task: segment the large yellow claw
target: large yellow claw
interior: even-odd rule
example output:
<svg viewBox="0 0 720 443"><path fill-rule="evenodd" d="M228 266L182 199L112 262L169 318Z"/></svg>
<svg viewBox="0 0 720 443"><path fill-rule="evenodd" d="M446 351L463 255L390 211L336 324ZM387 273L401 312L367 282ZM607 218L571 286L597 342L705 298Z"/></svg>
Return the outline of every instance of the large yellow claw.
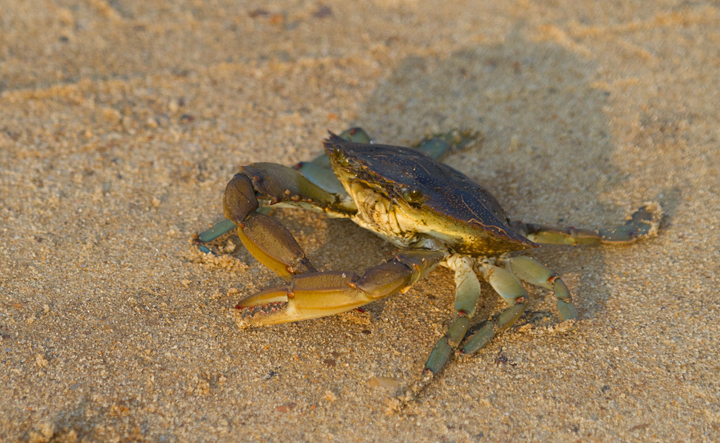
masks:
<svg viewBox="0 0 720 443"><path fill-rule="evenodd" d="M285 284L266 289L240 302L236 307L238 311L238 323L242 326L259 326L290 322L327 316L347 311L407 289L415 282L433 269L444 257L444 253L433 251L405 251L395 256L392 260L369 269L360 277L352 272L309 272L294 276L292 280Z"/></svg>
<svg viewBox="0 0 720 443"><path fill-rule="evenodd" d="M296 276L293 280L286 284L266 289L255 295L242 301L236 307L238 311L238 320L241 326L261 326L310 319L327 316L350 310L366 304L374 300L361 290L353 287L360 277L351 272L325 272L323 273L308 273Z"/></svg>

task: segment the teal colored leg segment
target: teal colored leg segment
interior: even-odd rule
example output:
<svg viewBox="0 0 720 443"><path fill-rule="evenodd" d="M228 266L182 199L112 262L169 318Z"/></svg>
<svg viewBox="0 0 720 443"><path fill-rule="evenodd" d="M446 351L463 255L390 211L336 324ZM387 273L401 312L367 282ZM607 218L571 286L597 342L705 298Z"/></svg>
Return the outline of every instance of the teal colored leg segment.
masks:
<svg viewBox="0 0 720 443"><path fill-rule="evenodd" d="M491 321L483 323L483 326L468 339L462 349L462 353L472 355L489 344L492 339L495 335L495 324Z"/></svg>
<svg viewBox="0 0 720 443"><path fill-rule="evenodd" d="M364 144L372 143L372 139L363 128L355 127L345 130L338 136L348 141L358 143L366 143Z"/></svg>
<svg viewBox="0 0 720 443"><path fill-rule="evenodd" d="M220 222L215 225L211 228L203 232L198 235L198 240L202 243L207 243L214 240L219 237L236 228L236 224L226 218Z"/></svg>
<svg viewBox="0 0 720 443"><path fill-rule="evenodd" d="M331 193L341 195L347 195L344 188L331 168L328 161L327 167L320 163L312 162L299 162L294 168L314 184L323 189ZM321 158L328 159L324 154Z"/></svg>
<svg viewBox="0 0 720 443"><path fill-rule="evenodd" d="M197 235L195 242L199 251L203 253L216 255L217 254L205 245L205 244L218 238L236 228L236 225L231 220L224 218L223 220L207 230Z"/></svg>
<svg viewBox="0 0 720 443"><path fill-rule="evenodd" d="M209 254L216 255L216 253L204 245L199 243L197 245L199 251L205 254Z"/></svg>
<svg viewBox="0 0 720 443"><path fill-rule="evenodd" d="M515 323L521 316L527 306L527 302L523 301L510 306L494 319L489 321L477 332L470 337L465 343L462 349L462 353L471 355L483 348L497 335Z"/></svg>
<svg viewBox="0 0 720 443"><path fill-rule="evenodd" d="M472 259L465 257L453 256L447 259L448 266L455 271L456 290L455 305L457 317L448 328L448 332L438 340L425 365L425 370L437 374L448 362L453 351L462 341L468 329L470 320L474 314L480 295L480 284L474 272Z"/></svg>
<svg viewBox="0 0 720 443"><path fill-rule="evenodd" d="M432 137L426 138L416 143L413 147L419 150L428 156L436 160L440 160L447 155L452 152L465 149L470 147L481 141L483 137L480 132L453 130L446 133L433 135Z"/></svg>
<svg viewBox="0 0 720 443"><path fill-rule="evenodd" d="M416 148L423 153L428 156L436 160L438 160L445 156L450 149L449 143L442 139L434 138L428 140L424 140L419 143Z"/></svg>
<svg viewBox="0 0 720 443"><path fill-rule="evenodd" d="M505 265L509 271L519 278L531 284L554 290L557 307L563 320L577 319L578 315L577 308L573 305L571 295L567 287L561 278L552 270L546 267L530 257L518 256L505 261Z"/></svg>
<svg viewBox="0 0 720 443"><path fill-rule="evenodd" d="M299 166L306 163L311 163L319 167L331 170L331 165L329 157L324 153L314 158L311 162L301 162L297 164L294 168L299 171Z"/></svg>
<svg viewBox="0 0 720 443"><path fill-rule="evenodd" d="M507 270L487 263L481 263L479 268L485 279L503 298L510 306L503 311L495 318L490 320L477 332L468 339L463 347L462 352L466 354L474 354L484 347L497 335L509 327L517 321L523 313L527 305L528 296L527 292L520 282L517 277Z"/></svg>
<svg viewBox="0 0 720 443"><path fill-rule="evenodd" d="M433 374L437 374L445 365L450 358L454 349L448 341L446 337L442 337L436 344L425 365L425 370L429 371Z"/></svg>
<svg viewBox="0 0 720 443"><path fill-rule="evenodd" d="M341 195L346 195L344 188L333 172L330 161L327 155L324 152L309 162L300 162L293 167L314 184L329 192ZM348 141L359 143L371 143L371 137L361 128L351 128L343 132L338 136Z"/></svg>

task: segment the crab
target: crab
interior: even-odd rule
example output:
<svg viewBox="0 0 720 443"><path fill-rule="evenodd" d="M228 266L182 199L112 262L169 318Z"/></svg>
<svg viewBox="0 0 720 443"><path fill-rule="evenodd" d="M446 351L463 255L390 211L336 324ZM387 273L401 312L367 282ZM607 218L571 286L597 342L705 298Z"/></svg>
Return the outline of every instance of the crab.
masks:
<svg viewBox="0 0 720 443"><path fill-rule="evenodd" d="M354 309L397 293L405 292L440 264L454 271L456 288L453 319L430 353L422 373L432 376L441 371L456 350L473 355L520 318L528 305L528 294L521 281L553 291L558 311L563 321L576 319L579 315L566 285L557 273L521 252L546 244L628 244L657 233L662 211L658 203L647 203L618 228L595 230L551 227L508 220L499 202L489 192L462 173L440 162L440 158L449 152L470 147L478 140L478 133L453 131L422 140L412 148L375 144L363 129L352 128L339 135L331 133L324 143L326 154L293 168L271 163L256 163L245 166L228 183L224 195L224 213L227 220L199 235L198 243L206 243L236 227L241 242L257 260L285 279L286 283L270 287L240 301L237 307L241 326L263 326L323 317ZM288 229L268 215L267 207L296 207L321 211L330 216L348 218L401 248L390 260L368 269L361 275L348 271L318 272ZM507 303L507 307L497 315L471 328L481 293L479 277L483 278Z"/></svg>

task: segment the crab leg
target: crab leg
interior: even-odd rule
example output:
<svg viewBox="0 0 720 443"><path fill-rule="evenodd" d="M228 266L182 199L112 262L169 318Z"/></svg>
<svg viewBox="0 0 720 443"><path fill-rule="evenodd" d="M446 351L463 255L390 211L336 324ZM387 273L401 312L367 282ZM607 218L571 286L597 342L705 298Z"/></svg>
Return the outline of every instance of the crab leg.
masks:
<svg viewBox="0 0 720 443"><path fill-rule="evenodd" d="M259 163L243 167L227 185L224 196L224 216L238 227L238 235L250 253L263 264L284 278L289 280L293 275L316 271L291 233L277 221L257 211L259 207L258 198L268 200L273 204L285 202L289 204L312 207L339 215L351 215L355 206L351 202L340 200L338 196L327 192L312 183L293 169L274 164Z"/></svg>
<svg viewBox="0 0 720 443"><path fill-rule="evenodd" d="M491 286L511 305L498 316L484 323L480 330L468 339L462 349L464 354L473 354L488 344L493 337L513 324L523 313L527 304L527 293L517 278L507 270L485 263L478 263L463 256L452 256L447 259L448 266L456 272L456 297L455 306L458 317L449 326L447 334L438 341L426 362L422 377L407 387L397 399L406 404L412 401L429 384L432 379L446 364L455 348L457 348L467 332L470 319L474 314L480 293L480 286L476 273L482 274Z"/></svg>
<svg viewBox="0 0 720 443"><path fill-rule="evenodd" d="M493 319L488 320L478 331L467 340L463 347L462 352L466 354L474 354L487 345L492 338L512 325L522 314L527 306L528 300L527 292L518 279L510 272L502 268L486 263L478 263L478 270L493 288L510 306Z"/></svg>
<svg viewBox="0 0 720 443"><path fill-rule="evenodd" d="M638 209L627 221L624 225L613 228L596 230L578 229L572 227L562 228L513 221L512 226L516 231L534 242L548 244L564 244L568 245L605 243L610 244L630 244L640 239L656 235L662 215L662 209L658 203L648 203Z"/></svg>
<svg viewBox="0 0 720 443"><path fill-rule="evenodd" d="M455 309L458 317L449 325L447 334L438 340L425 365L425 371L429 371L433 374L437 374L446 364L452 353L463 339L468 329L470 320L475 312L480 293L480 283L473 269L473 260L464 256L452 256L447 259L448 268L455 270L456 293L455 298Z"/></svg>
<svg viewBox="0 0 720 443"><path fill-rule="evenodd" d="M331 167L329 157L324 152L309 162L299 162L293 168L298 171L309 180L313 183L326 190L338 194L345 195L345 191L342 185L335 175ZM372 143L370 136L361 128L350 128L341 133L339 137L351 142L364 143Z"/></svg>
<svg viewBox="0 0 720 443"><path fill-rule="evenodd" d="M410 147L415 148L435 160L439 161L449 154L455 151L463 150L472 146L476 143L482 141L483 136L480 132L453 130L446 133L434 135L423 139Z"/></svg>
<svg viewBox="0 0 720 443"><path fill-rule="evenodd" d="M240 310L239 323L243 326L260 326L297 321L327 316L350 310L407 289L434 269L445 256L443 252L417 250L400 252L390 261L366 270L361 277L352 272L311 272L296 276L286 284L266 289L240 302L236 307Z"/></svg>
<svg viewBox="0 0 720 443"><path fill-rule="evenodd" d="M553 290L555 295L558 310L564 320L576 319L578 315L576 307L572 303L570 292L567 287L560 277L552 270L546 267L530 257L523 256L520 256L505 260L506 267L518 278L531 284Z"/></svg>

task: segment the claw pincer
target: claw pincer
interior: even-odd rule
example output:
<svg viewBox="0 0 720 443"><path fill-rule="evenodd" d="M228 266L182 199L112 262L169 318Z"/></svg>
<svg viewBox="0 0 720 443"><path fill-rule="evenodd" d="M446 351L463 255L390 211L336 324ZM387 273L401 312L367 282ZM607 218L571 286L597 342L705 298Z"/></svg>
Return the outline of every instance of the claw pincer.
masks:
<svg viewBox="0 0 720 443"><path fill-rule="evenodd" d="M260 207L250 178L242 174L236 174L227 186L224 197L224 211L226 217L237 225L239 238L251 254L266 266L287 280L297 273L316 271L292 234L281 224L272 218L255 211Z"/></svg>
<svg viewBox="0 0 720 443"><path fill-rule="evenodd" d="M309 273L297 276L288 283L266 289L243 301L236 306L240 311L242 322L250 326L261 326L321 317L349 310L373 301L361 291L355 289L350 285L359 279L356 274L348 272L328 272L324 273Z"/></svg>
<svg viewBox="0 0 720 443"><path fill-rule="evenodd" d="M297 275L288 283L266 289L244 300L236 306L240 313L240 321L245 326L261 326L322 317L347 311L407 289L416 281L436 267L444 257L443 253L432 251L407 251L399 254L390 261L369 269L361 276L349 271L313 272Z"/></svg>

